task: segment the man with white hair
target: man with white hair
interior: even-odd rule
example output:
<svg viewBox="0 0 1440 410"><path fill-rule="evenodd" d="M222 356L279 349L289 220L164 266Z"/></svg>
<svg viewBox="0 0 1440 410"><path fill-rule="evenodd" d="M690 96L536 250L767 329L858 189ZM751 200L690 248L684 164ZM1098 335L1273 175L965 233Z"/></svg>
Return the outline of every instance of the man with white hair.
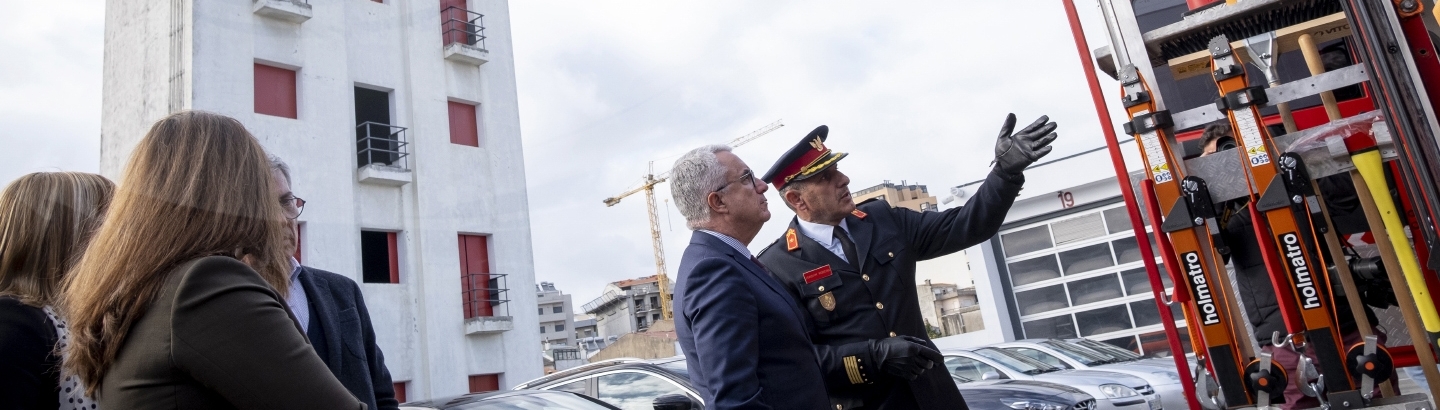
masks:
<svg viewBox="0 0 1440 410"><path fill-rule="evenodd" d="M746 247L770 216L765 195L767 185L757 182L754 172L725 145L709 145L688 152L673 165L671 188L677 206L694 233L683 255L674 296L675 325L692 382L697 386L709 409L829 409L829 402L804 316L794 298L762 267Z"/></svg>

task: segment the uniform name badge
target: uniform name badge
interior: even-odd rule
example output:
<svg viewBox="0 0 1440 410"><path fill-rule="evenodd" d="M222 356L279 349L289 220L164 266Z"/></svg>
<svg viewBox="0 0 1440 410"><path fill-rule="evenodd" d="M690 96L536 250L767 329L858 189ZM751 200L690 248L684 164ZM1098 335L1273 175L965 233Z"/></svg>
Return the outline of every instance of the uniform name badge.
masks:
<svg viewBox="0 0 1440 410"><path fill-rule="evenodd" d="M827 292L821 295L820 295L818 299L822 307L828 311L833 311L836 305L836 302L834 297L833 292Z"/></svg>

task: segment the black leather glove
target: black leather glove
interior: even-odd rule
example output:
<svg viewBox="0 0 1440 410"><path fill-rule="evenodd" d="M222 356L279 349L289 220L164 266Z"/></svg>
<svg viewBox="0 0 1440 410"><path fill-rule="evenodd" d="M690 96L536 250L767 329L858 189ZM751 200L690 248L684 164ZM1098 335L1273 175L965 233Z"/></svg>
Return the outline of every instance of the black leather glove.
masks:
<svg viewBox="0 0 1440 410"><path fill-rule="evenodd" d="M1011 134L1016 118L1013 113L1008 115L1000 132L995 148L995 158L994 162L1000 170L1012 175L1020 175L1024 169L1051 151L1050 143L1058 136L1053 132L1058 125L1049 121L1048 116L1042 116L1034 122L1018 132Z"/></svg>
<svg viewBox="0 0 1440 410"><path fill-rule="evenodd" d="M943 363L943 358L941 354L932 348L922 339L910 336L900 336L871 341L871 349L874 359L886 373L907 380L914 380L927 369L932 368L937 361Z"/></svg>

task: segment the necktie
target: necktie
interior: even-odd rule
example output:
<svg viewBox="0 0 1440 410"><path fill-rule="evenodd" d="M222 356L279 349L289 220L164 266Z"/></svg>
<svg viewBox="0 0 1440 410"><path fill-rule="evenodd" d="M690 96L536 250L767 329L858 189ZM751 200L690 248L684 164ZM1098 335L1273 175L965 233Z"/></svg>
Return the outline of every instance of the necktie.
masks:
<svg viewBox="0 0 1440 410"><path fill-rule="evenodd" d="M861 265L858 262L856 250L855 246L847 234L844 233L842 228L836 226L832 231L833 237L839 241L845 254L845 259L853 266L859 269Z"/></svg>

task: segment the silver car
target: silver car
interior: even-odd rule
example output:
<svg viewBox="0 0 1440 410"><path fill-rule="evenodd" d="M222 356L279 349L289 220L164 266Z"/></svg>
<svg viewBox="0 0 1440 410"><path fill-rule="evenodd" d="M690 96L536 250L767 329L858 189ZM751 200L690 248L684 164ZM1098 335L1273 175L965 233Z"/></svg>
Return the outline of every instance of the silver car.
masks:
<svg viewBox="0 0 1440 410"><path fill-rule="evenodd" d="M1068 370L1051 366L1000 348L986 347L972 350L955 349L943 351L946 369L956 376L968 379L981 380L1006 379L1043 381L1075 387L1094 397L1097 410L1157 410L1163 407L1155 392L1144 379L1124 374L1095 370Z"/></svg>
<svg viewBox="0 0 1440 410"><path fill-rule="evenodd" d="M1179 376L1172 360L1167 368L1118 359L1108 354L1062 340L1050 339L1027 339L1012 342L1002 343L995 346L1053 366L1068 369L1089 369L1115 372L1139 377L1147 381L1167 408L1182 409L1187 406Z"/></svg>

